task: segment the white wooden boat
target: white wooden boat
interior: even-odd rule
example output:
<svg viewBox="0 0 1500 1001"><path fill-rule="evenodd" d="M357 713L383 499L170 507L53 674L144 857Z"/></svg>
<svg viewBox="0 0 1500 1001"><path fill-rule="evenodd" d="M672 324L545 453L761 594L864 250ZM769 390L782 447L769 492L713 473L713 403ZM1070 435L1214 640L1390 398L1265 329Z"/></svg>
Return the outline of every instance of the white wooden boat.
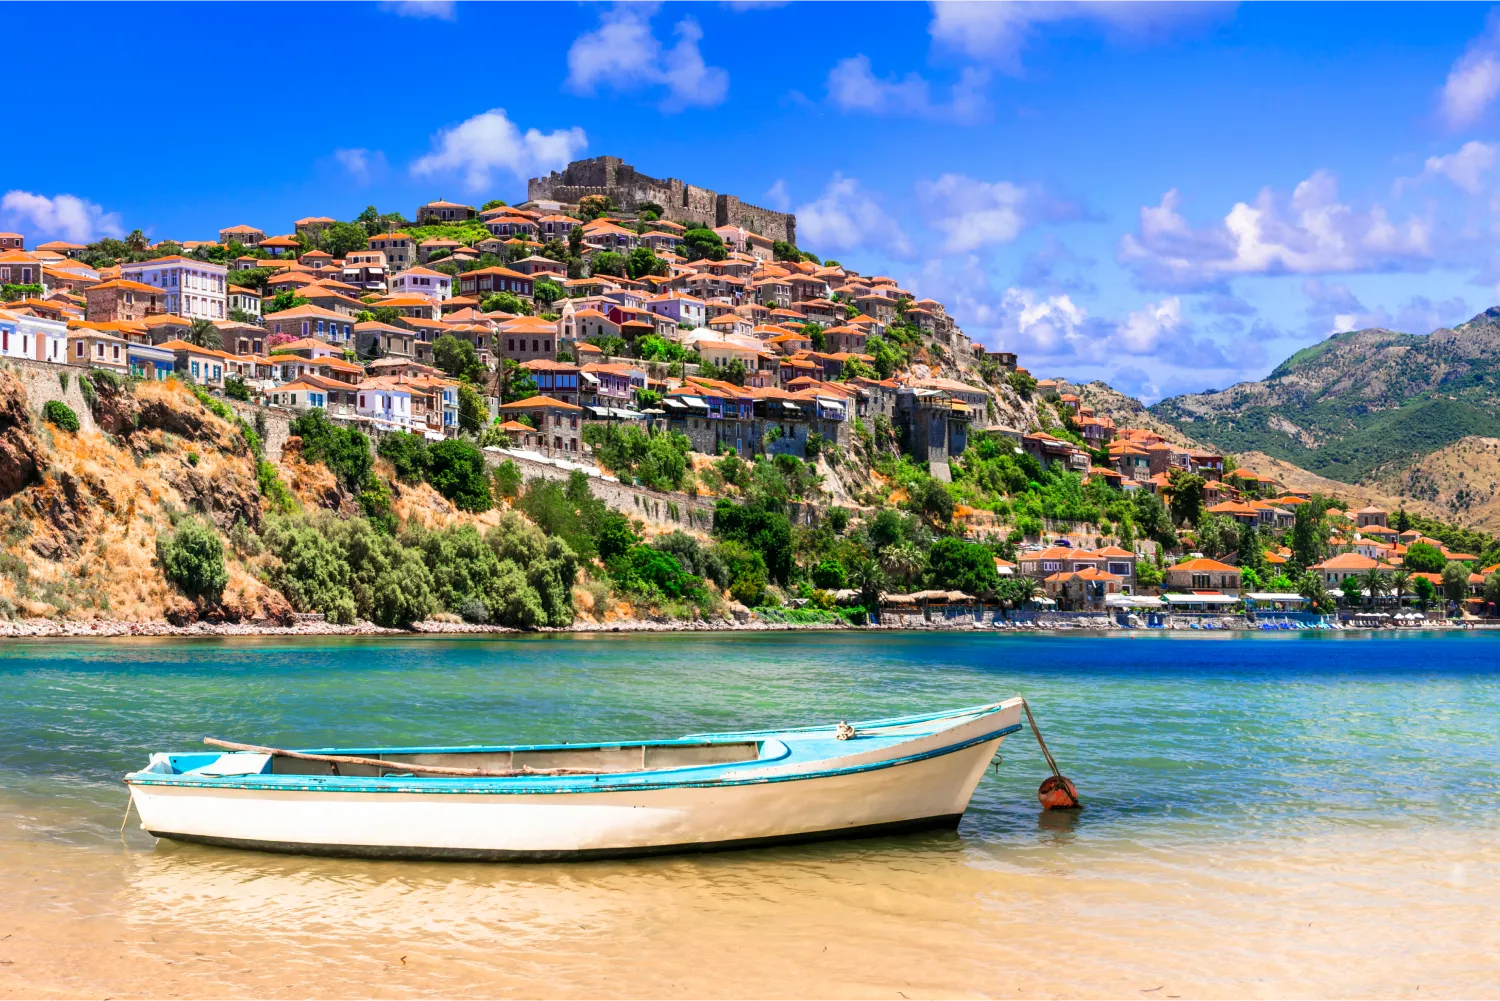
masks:
<svg viewBox="0 0 1500 1001"><path fill-rule="evenodd" d="M741 848L781 843L881 835L956 826L1003 737L1021 728L1022 698L941 713L785 730L690 735L676 740L589 744L233 751L153 754L148 767L125 776L143 829L157 837L263 851L380 858L486 860L588 859Z"/></svg>

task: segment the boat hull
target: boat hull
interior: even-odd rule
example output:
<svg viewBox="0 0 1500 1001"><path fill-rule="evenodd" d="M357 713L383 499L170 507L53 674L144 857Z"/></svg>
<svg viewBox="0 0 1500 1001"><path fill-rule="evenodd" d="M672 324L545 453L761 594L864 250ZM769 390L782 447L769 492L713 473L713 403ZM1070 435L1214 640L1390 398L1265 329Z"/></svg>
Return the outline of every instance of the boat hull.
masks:
<svg viewBox="0 0 1500 1001"><path fill-rule="evenodd" d="M442 860L579 860L740 849L801 842L889 835L957 826L977 784L1004 737L1002 733L904 762L874 762L842 772L729 784L543 794L490 792L389 791L371 792L133 784L131 788L145 830L160 838L274 852L347 857Z"/></svg>

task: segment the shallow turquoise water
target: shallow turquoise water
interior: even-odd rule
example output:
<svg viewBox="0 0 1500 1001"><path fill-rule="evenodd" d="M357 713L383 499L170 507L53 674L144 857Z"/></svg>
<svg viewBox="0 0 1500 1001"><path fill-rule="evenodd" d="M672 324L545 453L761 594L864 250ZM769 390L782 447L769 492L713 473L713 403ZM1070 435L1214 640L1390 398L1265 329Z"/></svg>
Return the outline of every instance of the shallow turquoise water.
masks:
<svg viewBox="0 0 1500 1001"><path fill-rule="evenodd" d="M287 746L499 742L673 736L689 732L855 719L960 706L1021 693L1031 700L1055 755L1080 788L1088 809L1072 819L1039 818L1033 791L1046 772L1029 734L1006 742L1002 766L983 781L960 833L967 840L1022 845L1060 833L1098 848L1155 846L1268 833L1312 833L1329 825L1459 827L1493 822L1500 805L1500 634L1200 637L779 634L650 636L562 636L471 639L10 642L0 649L0 795L25 801L51 837L73 840L113 832L126 797L118 779L156 750L191 748L205 735Z"/></svg>
<svg viewBox="0 0 1500 1001"><path fill-rule="evenodd" d="M1500 635L1457 635L1029 636L894 634L607 635L455 639L13 642L0 646L0 989L0 996L429 997L1500 997L1494 901L1500 896ZM1046 769L1028 734L1009 739L958 832L623 862L550 865L373 862L266 855L160 842L120 825L126 797L118 778L156 750L193 748L205 734L285 745L453 743L644 737L872 717L973 704L1020 693L1031 699L1053 750L1085 797L1080 814L1042 814L1033 794Z"/></svg>

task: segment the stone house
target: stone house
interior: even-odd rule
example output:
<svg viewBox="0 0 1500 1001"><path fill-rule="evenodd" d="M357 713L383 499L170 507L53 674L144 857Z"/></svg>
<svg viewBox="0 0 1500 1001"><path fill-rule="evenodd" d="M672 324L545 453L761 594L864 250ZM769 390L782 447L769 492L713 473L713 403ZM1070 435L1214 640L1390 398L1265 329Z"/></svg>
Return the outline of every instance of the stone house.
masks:
<svg viewBox="0 0 1500 1001"><path fill-rule="evenodd" d="M116 322L141 320L148 316L166 312L166 294L161 288L121 278L96 284L84 291L85 305L85 318L91 322Z"/></svg>

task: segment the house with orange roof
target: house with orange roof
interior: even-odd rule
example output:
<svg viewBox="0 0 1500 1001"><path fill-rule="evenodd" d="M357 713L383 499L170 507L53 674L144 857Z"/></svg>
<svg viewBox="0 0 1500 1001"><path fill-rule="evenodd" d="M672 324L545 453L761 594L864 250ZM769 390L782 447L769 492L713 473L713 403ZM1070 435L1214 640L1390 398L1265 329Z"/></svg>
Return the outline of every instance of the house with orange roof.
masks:
<svg viewBox="0 0 1500 1001"><path fill-rule="evenodd" d="M85 323L70 328L67 338L69 364L81 367L106 369L123 376L129 374L129 364L126 351L128 340L115 331L95 328Z"/></svg>
<svg viewBox="0 0 1500 1001"><path fill-rule="evenodd" d="M356 415L369 421L379 430L410 430L412 423L412 389L401 378L382 376L364 379L355 385Z"/></svg>
<svg viewBox="0 0 1500 1001"><path fill-rule="evenodd" d="M86 319L92 322L111 322L139 320L152 315L166 312L166 295L160 288L132 280L116 279L97 283L84 291Z"/></svg>
<svg viewBox="0 0 1500 1001"><path fill-rule="evenodd" d="M649 376L645 368L626 362L603 363L593 362L582 366L580 374L580 402L588 406L610 407L620 409L630 409L634 407L637 393L647 388Z"/></svg>
<svg viewBox="0 0 1500 1001"><path fill-rule="evenodd" d="M354 388L343 383L308 373L275 387L265 397L270 406L297 411L304 411L315 408L322 408L331 415L342 417L352 416L356 411L352 401L355 395Z"/></svg>
<svg viewBox="0 0 1500 1001"><path fill-rule="evenodd" d="M706 320L704 300L684 292L672 290L647 298L644 303L645 308L654 313L667 317L680 327L695 328L704 325Z"/></svg>
<svg viewBox="0 0 1500 1001"><path fill-rule="evenodd" d="M180 339L171 339L155 345L174 354L176 374L197 383L217 388L222 387L228 364L235 356L221 350L201 347Z"/></svg>
<svg viewBox="0 0 1500 1001"><path fill-rule="evenodd" d="M566 265L550 258L534 254L510 263L509 269L534 278L541 277L549 277L556 282L566 277Z"/></svg>
<svg viewBox="0 0 1500 1001"><path fill-rule="evenodd" d="M453 279L451 275L420 266L415 266L392 275L388 282L388 296L422 296L437 303L450 297L453 293Z"/></svg>
<svg viewBox="0 0 1500 1001"><path fill-rule="evenodd" d="M323 282L317 282L298 289L296 296L307 299L308 303L353 318L360 312L367 309L364 303L331 285Z"/></svg>
<svg viewBox="0 0 1500 1001"><path fill-rule="evenodd" d="M1331 588L1337 587L1347 578L1364 574L1378 567L1377 560L1369 556L1353 552L1347 552L1336 555L1310 568L1315 571L1327 586Z"/></svg>
<svg viewBox="0 0 1500 1001"><path fill-rule="evenodd" d="M370 236L368 249L381 251L385 257L387 275L413 266L417 260L416 242L411 235L398 231Z"/></svg>
<svg viewBox="0 0 1500 1001"><path fill-rule="evenodd" d="M535 220L515 213L510 213L493 217L484 221L485 228L494 236L502 238L519 238L532 239L538 235L539 225Z"/></svg>
<svg viewBox="0 0 1500 1001"><path fill-rule="evenodd" d="M388 295L376 301L373 306L394 308L405 317L415 320L439 321L441 314L441 309L437 301L424 295L405 294L407 295Z"/></svg>
<svg viewBox="0 0 1500 1001"><path fill-rule="evenodd" d="M534 360L553 361L561 347L558 329L562 326L562 320L548 320L538 316L522 316L500 322L496 329L495 339L501 356L520 362L528 362Z"/></svg>
<svg viewBox="0 0 1500 1001"><path fill-rule="evenodd" d="M533 298L535 280L532 275L501 266L471 270L460 275L459 290L461 295L478 297L481 301L489 295L505 292L529 301Z"/></svg>
<svg viewBox="0 0 1500 1001"><path fill-rule="evenodd" d="M581 432L587 421L587 413L582 406L538 395L523 400L501 405L499 409L502 419L519 421L523 416L529 419L534 430L534 442L530 447L546 455L576 460L586 452Z"/></svg>
<svg viewBox="0 0 1500 1001"><path fill-rule="evenodd" d="M262 295L258 290L236 285L232 283L227 286L227 302L229 310L229 319L234 319L237 313L240 317L249 317L258 322L262 312Z"/></svg>
<svg viewBox="0 0 1500 1001"><path fill-rule="evenodd" d="M258 248L266 251L274 257L280 257L284 255L295 255L301 248L300 242L292 236L284 235L280 235L262 239L258 244Z"/></svg>
<svg viewBox="0 0 1500 1001"><path fill-rule="evenodd" d="M439 199L418 207L416 215L417 225L422 226L442 223L463 221L474 218L477 214L477 210L471 206Z"/></svg>
<svg viewBox="0 0 1500 1001"><path fill-rule="evenodd" d="M264 321L267 329L273 334L285 334L301 339L313 338L326 339L329 343L340 347L352 345L354 320L353 316L310 304L306 304L288 309L267 314Z"/></svg>
<svg viewBox="0 0 1500 1001"><path fill-rule="evenodd" d="M456 251L464 246L463 242L440 237L435 237L422 241L418 246L418 259L421 264L429 264L436 253L441 258L450 256Z"/></svg>
<svg viewBox="0 0 1500 1001"><path fill-rule="evenodd" d="M354 323L354 349L359 356L368 358L372 357L386 359L409 360L415 356L416 332L409 328L396 326L371 320Z"/></svg>
<svg viewBox="0 0 1500 1001"><path fill-rule="evenodd" d="M550 213L541 216L537 221L539 228L539 236L545 239L556 238L566 242L573 228L582 225L581 220L559 213Z"/></svg>
<svg viewBox="0 0 1500 1001"><path fill-rule="evenodd" d="M1195 558L1165 568L1164 584L1167 589L1183 592L1216 592L1227 595L1238 595L1241 590L1241 574L1239 568L1209 558Z"/></svg>
<svg viewBox="0 0 1500 1001"><path fill-rule="evenodd" d="M243 246L253 248L266 238L265 232L257 227L242 224L223 228L218 231L219 243L226 247L233 242L237 242Z"/></svg>

